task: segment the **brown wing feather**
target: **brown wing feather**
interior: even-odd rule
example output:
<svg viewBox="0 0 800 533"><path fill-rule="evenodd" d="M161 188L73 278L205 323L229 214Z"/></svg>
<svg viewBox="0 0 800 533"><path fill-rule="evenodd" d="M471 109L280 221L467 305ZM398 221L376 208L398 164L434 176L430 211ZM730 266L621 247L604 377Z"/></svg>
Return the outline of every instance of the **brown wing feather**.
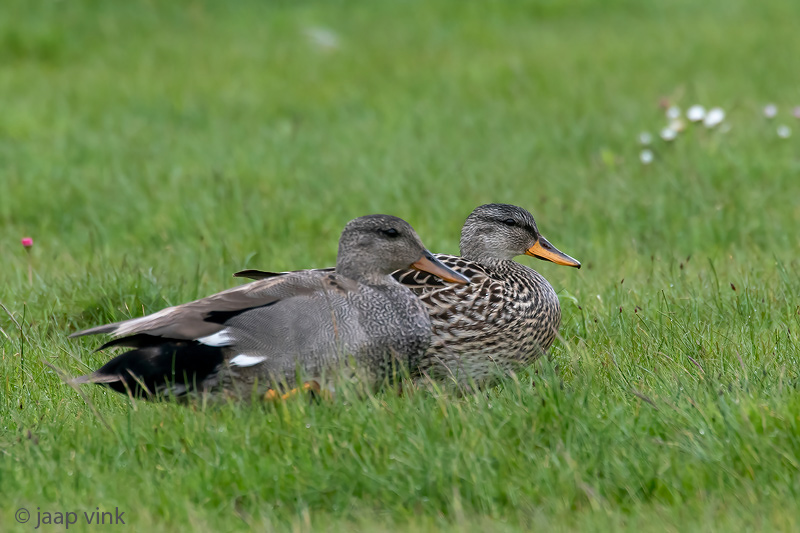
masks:
<svg viewBox="0 0 800 533"><path fill-rule="evenodd" d="M305 271L283 276L272 277L240 286L188 303L164 309L150 315L92 328L74 333L69 337L106 333L116 336L143 334L174 339L193 340L214 334L223 329L226 318L244 311L273 304L290 297L310 294L321 289L327 283L330 288L346 291L354 289L354 283L331 274Z"/></svg>

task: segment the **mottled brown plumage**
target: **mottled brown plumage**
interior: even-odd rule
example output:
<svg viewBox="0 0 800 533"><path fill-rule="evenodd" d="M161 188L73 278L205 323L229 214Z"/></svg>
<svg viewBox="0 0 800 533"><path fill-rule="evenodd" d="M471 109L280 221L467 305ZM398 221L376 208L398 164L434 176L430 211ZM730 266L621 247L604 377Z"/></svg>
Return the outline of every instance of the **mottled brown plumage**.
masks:
<svg viewBox="0 0 800 533"><path fill-rule="evenodd" d="M456 286L423 273L407 270L396 272L393 276L418 295L427 308L431 318L433 335L431 345L415 371L436 379L453 379L463 385L484 385L518 366L530 363L550 347L560 326L561 314L558 297L548 281L533 269L513 261L513 257L525 254L569 266L580 267L580 263L560 252L541 236L532 215L522 208L505 204L486 204L475 209L464 223L460 245L462 256L435 255L442 263L471 279L469 286Z"/></svg>

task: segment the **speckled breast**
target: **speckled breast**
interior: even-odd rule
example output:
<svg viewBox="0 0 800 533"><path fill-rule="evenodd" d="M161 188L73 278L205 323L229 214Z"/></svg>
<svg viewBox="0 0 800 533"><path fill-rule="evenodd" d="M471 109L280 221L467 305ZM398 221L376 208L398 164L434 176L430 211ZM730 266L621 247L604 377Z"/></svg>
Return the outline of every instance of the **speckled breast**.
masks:
<svg viewBox="0 0 800 533"><path fill-rule="evenodd" d="M483 384L539 357L551 346L560 325L561 316L558 298L550 284L536 271L512 261L506 261L492 268L484 265L481 274L473 277L473 282L467 286L450 286L445 290L439 289L437 294L420 294L430 313L433 333L431 345L417 368L419 373L438 379L453 379L463 384Z"/></svg>

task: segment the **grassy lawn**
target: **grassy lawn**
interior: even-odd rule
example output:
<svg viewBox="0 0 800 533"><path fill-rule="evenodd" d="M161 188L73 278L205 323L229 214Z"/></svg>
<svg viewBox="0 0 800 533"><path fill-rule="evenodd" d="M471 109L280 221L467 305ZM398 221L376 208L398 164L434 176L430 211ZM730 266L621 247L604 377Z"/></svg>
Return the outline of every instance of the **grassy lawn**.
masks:
<svg viewBox="0 0 800 533"><path fill-rule="evenodd" d="M0 531L32 530L39 512L119 510L133 530L488 530L670 531L793 530L800 528L800 236L800 123L791 110L800 104L799 3L782 0L638 1L634 0L438 1L115 2L6 0L0 4L0 430ZM233 286L232 273L243 268L290 269L333 265L340 228L356 216L381 211L408 219L432 251L456 253L461 224L475 205L507 201L530 209L548 240L585 264L581 271L521 258L548 278L561 297L564 322L550 357L480 394L462 396L447 388L361 396L345 391L333 402L290 401L280 405L183 406L134 402L97 386L74 391L50 366L71 377L108 361L98 339L67 340L66 335L80 328L139 315ZM657 136L666 123L662 98L685 109L695 103L726 110L725 122L712 130L692 123L671 143ZM638 136L652 133L653 163L642 165ZM32 521L19 525L14 514L24 506ZM779 116L767 119L761 109L772 101ZM780 124L795 130L788 139L775 133ZM36 242L27 254L19 242L27 235Z"/></svg>

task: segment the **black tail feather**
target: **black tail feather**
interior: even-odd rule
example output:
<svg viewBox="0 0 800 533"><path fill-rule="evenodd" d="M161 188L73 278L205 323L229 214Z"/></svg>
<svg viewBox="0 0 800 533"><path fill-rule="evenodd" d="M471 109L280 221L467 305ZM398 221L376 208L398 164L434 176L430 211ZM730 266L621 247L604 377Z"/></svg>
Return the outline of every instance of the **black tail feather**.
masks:
<svg viewBox="0 0 800 533"><path fill-rule="evenodd" d="M286 273L278 272L264 271L253 269L239 271L233 274L234 277L238 277L247 278L255 280L266 279L279 276Z"/></svg>
<svg viewBox="0 0 800 533"><path fill-rule="evenodd" d="M207 346L193 341L177 341L164 343L162 338L162 344L149 344L144 341L142 346L119 355L94 372L76 379L75 384L88 383L103 384L120 393L148 397L159 394L181 396L200 387L214 375L223 361L223 348Z"/></svg>
<svg viewBox="0 0 800 533"><path fill-rule="evenodd" d="M95 350L97 352L116 346L121 346L135 348L143 348L175 343L186 343L186 341L175 339L170 339L162 337L141 333L139 334L131 335L110 340Z"/></svg>

